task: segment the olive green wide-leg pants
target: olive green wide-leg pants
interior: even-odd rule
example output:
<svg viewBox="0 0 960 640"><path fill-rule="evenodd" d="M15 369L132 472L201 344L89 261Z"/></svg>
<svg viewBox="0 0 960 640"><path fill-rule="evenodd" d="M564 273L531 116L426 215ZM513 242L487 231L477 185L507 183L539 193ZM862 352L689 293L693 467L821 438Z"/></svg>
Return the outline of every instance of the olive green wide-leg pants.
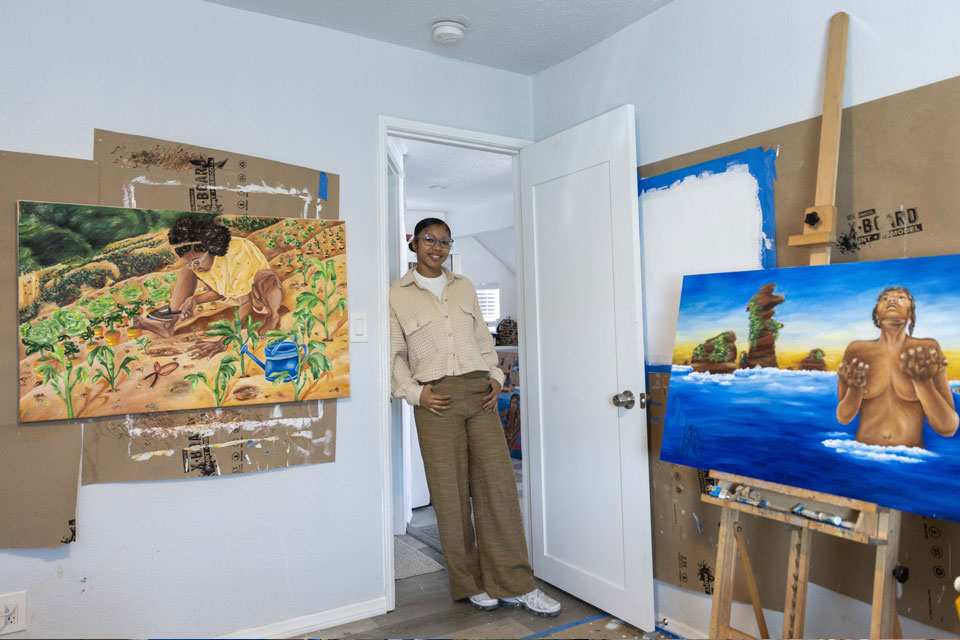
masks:
<svg viewBox="0 0 960 640"><path fill-rule="evenodd" d="M497 412L482 410L482 398L490 391L487 372L473 372L466 375L446 377L434 384L433 393L452 396L452 406L440 417L421 407L415 407L415 419L428 487L437 516L441 544L448 571L453 599L461 599L484 591L493 598L504 598L525 594L535 588L527 553L513 468ZM476 533L471 518L471 492Z"/></svg>

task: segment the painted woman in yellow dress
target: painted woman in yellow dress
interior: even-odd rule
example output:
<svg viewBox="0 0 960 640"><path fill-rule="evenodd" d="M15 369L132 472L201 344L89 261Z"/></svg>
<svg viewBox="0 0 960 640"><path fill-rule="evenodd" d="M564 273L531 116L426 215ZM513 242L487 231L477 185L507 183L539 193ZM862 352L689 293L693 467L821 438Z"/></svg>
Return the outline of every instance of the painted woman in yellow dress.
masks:
<svg viewBox="0 0 960 640"><path fill-rule="evenodd" d="M222 300L239 307L240 319L244 325L251 311L266 315L260 332L277 328L280 318L279 312L284 292L279 276L271 269L265 257L256 244L246 238L232 237L228 229L209 216L190 214L178 218L169 232L168 240L181 261L182 266L174 285L168 309L156 310L147 316L138 318L139 326L162 337L170 337L174 335L178 321L191 318L198 304ZM196 293L198 281L207 286L207 291Z"/></svg>

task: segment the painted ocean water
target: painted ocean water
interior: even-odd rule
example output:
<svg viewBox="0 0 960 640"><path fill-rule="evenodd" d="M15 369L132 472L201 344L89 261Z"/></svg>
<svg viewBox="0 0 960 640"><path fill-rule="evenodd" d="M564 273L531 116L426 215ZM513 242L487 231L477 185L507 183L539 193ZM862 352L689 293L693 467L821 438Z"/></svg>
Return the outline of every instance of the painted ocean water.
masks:
<svg viewBox="0 0 960 640"><path fill-rule="evenodd" d="M960 433L950 438L940 436L925 423L923 434L925 448L870 446L854 441L859 418L844 426L836 422L837 376L835 372L781 370L772 368L740 369L731 374L695 373L690 366L672 366L661 456L662 460L707 469L714 469L877 503L884 506L960 522ZM950 382L955 407L959 408L960 382Z"/></svg>

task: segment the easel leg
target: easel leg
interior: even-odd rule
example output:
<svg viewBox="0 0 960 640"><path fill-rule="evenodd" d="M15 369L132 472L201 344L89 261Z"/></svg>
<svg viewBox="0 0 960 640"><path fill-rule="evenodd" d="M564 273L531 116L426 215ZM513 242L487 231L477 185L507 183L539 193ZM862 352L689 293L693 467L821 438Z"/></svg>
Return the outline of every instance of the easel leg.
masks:
<svg viewBox="0 0 960 640"><path fill-rule="evenodd" d="M712 639L726 637L730 622L735 569L735 560L736 548L734 528L736 524L738 512L732 509L722 508L718 544L718 549L709 635Z"/></svg>
<svg viewBox="0 0 960 640"><path fill-rule="evenodd" d="M887 530L887 543L877 546L872 606L870 638L894 638L894 620L897 616L896 609L896 584L892 572L897 562L899 547L901 512L896 510L880 512L880 531Z"/></svg>
<svg viewBox="0 0 960 640"><path fill-rule="evenodd" d="M806 598L810 561L810 549L812 532L803 528L795 527L791 533L791 543L788 564L788 571L782 638L802 638L804 629Z"/></svg>
<svg viewBox="0 0 960 640"><path fill-rule="evenodd" d="M760 638L769 639L770 637L768 629L766 625L758 588L750 559L747 550L744 538L739 523L734 527L737 545L743 565L748 588L758 627Z"/></svg>

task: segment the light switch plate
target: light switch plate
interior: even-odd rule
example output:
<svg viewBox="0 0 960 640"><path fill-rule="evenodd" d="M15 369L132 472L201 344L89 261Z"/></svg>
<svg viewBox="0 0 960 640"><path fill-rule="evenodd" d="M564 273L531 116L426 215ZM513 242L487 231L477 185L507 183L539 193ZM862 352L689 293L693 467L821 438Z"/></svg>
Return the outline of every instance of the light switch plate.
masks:
<svg viewBox="0 0 960 640"><path fill-rule="evenodd" d="M368 342L368 338L369 330L367 312L350 312L350 338L351 342Z"/></svg>

